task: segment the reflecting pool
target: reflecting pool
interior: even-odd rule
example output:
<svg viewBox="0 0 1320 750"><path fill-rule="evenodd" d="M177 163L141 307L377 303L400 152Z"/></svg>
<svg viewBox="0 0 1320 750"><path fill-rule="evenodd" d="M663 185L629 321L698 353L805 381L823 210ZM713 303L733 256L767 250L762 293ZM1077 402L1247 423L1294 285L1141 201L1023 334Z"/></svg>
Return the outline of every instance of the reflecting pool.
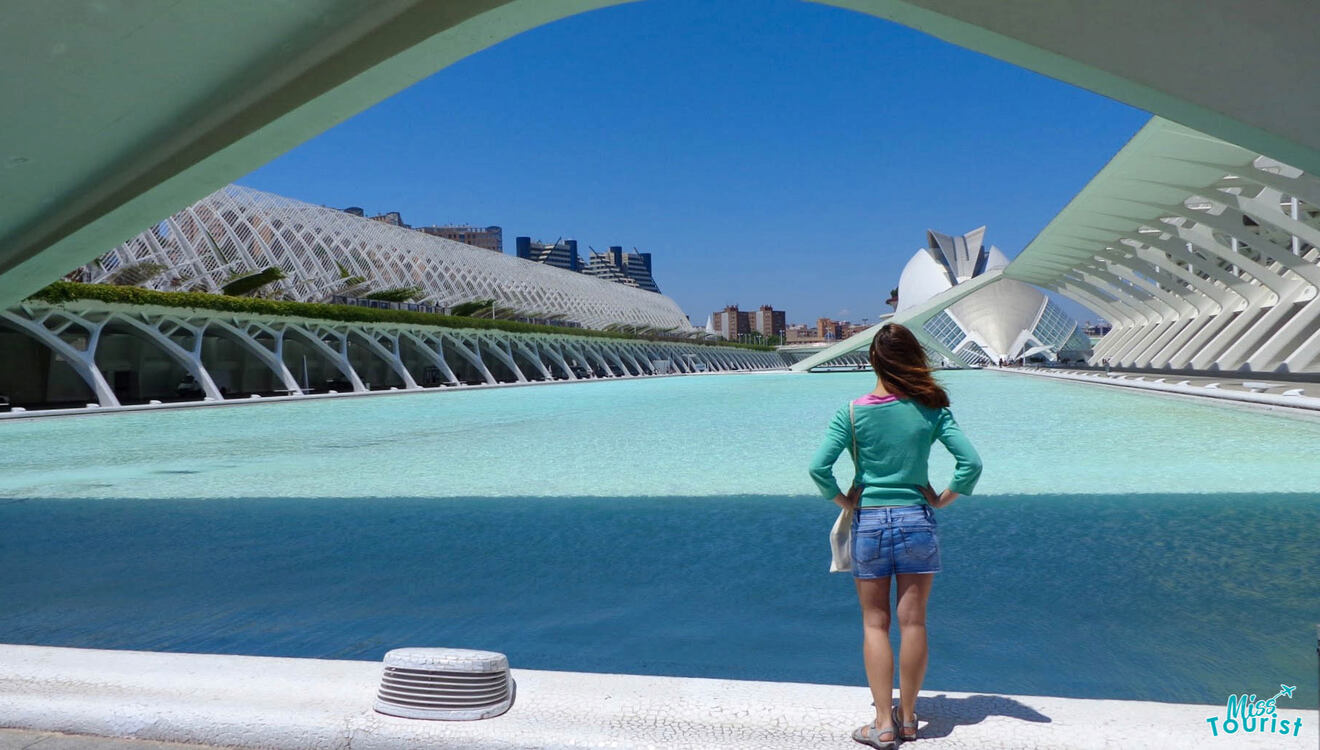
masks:
<svg viewBox="0 0 1320 750"><path fill-rule="evenodd" d="M874 382L865 375L757 374L584 383L0 423L0 642L371 659L401 645L446 645L503 650L517 667L863 684L858 616L850 579L826 573L832 505L816 496L804 468L833 410ZM1151 395L988 372L944 373L958 418L987 463L977 494L939 512L945 561L931 603L932 661L926 684L934 689L1220 703L1227 694L1297 683L1297 705L1314 705L1315 623L1320 621L1320 423ZM931 464L937 487L953 463L939 447Z"/></svg>

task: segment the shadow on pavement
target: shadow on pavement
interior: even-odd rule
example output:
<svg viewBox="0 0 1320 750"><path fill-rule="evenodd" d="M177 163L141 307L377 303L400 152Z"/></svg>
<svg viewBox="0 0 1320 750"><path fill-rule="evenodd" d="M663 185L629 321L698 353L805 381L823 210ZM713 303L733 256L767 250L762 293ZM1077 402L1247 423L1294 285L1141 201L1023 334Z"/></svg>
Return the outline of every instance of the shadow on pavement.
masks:
<svg viewBox="0 0 1320 750"><path fill-rule="evenodd" d="M923 723L920 734L921 738L936 738L948 736L957 726L978 724L990 716L1003 716L1033 723L1050 723L1051 719L1032 708L1010 698L992 695L975 695L963 698L951 698L943 694L932 697L919 697L916 706L917 715Z"/></svg>

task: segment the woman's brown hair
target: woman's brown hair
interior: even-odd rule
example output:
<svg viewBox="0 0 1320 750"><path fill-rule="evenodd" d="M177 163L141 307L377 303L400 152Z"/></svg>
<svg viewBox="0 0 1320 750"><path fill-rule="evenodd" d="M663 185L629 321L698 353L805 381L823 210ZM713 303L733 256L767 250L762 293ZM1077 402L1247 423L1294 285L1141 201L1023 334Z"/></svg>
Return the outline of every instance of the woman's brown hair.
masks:
<svg viewBox="0 0 1320 750"><path fill-rule="evenodd" d="M949 398L944 389L933 379L925 351L916 337L908 328L900 324L890 323L881 327L874 337L869 352L870 365L886 390L891 393L912 399L929 408L940 408L949 406Z"/></svg>

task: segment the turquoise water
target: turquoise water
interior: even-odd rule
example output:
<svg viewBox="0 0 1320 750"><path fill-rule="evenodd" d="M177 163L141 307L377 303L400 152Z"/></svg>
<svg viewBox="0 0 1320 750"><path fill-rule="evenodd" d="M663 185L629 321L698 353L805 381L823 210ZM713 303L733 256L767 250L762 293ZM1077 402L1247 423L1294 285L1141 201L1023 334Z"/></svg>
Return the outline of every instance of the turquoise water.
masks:
<svg viewBox="0 0 1320 750"><path fill-rule="evenodd" d="M502 650L520 667L863 684L856 605L848 578L826 574L831 505L816 496L803 468L834 408L872 384L865 375L762 374L575 384L18 422L0 425L6 446L0 472L0 642L370 659L401 645L451 645ZM1320 423L1082 385L971 371L945 374L960 422L983 454L987 469L977 494L941 512L945 565L932 597L930 688L1219 703L1228 694L1296 683L1298 705L1315 704L1315 630L1320 618L1320 500ZM937 447L933 476L947 476L952 461Z"/></svg>

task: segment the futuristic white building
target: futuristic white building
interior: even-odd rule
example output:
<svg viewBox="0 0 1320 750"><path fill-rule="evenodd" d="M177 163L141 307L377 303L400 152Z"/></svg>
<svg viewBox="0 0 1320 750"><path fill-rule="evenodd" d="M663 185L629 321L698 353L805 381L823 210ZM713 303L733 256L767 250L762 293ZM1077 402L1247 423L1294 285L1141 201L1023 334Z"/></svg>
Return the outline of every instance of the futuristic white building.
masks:
<svg viewBox="0 0 1320 750"><path fill-rule="evenodd" d="M584 331L572 327L513 330L424 316L377 322L335 316L334 308L284 306L281 312L236 312L223 307L179 306L172 295L148 295L134 305L82 297L52 302L31 298L0 313L0 406L35 409L105 407L172 401L210 401L557 380L634 377L678 373L774 369L785 364L775 352L705 345L677 337L649 338ZM559 318L599 329L611 323L693 331L674 301L662 295L261 192L230 186L163 220L79 270L83 281L128 283L158 290L218 292L231 281L274 267L285 275L262 286L296 302L320 302L403 288L431 308L490 298L535 318Z"/></svg>
<svg viewBox="0 0 1320 750"><path fill-rule="evenodd" d="M1004 275L1060 292L1103 314L1115 327L1097 346L1091 363L1106 359L1115 365L1156 370L1317 373L1320 365L1320 179L1297 168L1160 118L1153 118L1014 260Z"/></svg>
<svg viewBox="0 0 1320 750"><path fill-rule="evenodd" d="M555 333L447 327L422 323L373 323L144 304L128 305L79 299L57 304L31 300L0 312L0 393L11 406L33 409L103 407L171 401L213 401L385 390L409 391L454 386L645 376L657 374L776 369L785 362L773 352L673 341L587 336L569 329Z"/></svg>
<svg viewBox="0 0 1320 750"><path fill-rule="evenodd" d="M1090 354L1091 344L1078 325L1040 291L1022 282L1004 279L966 295L923 322L919 332L934 339L965 365L981 365L1006 360L1083 361ZM927 247L917 252L904 267L899 283L897 314L901 314L928 303L933 297L983 274L1008 268L1010 262L996 246L984 247L985 226L959 237L927 231Z"/></svg>
<svg viewBox="0 0 1320 750"><path fill-rule="evenodd" d="M242 187L230 185L167 218L86 265L82 279L98 284L134 264L149 264L159 272L140 285L155 289L217 292L236 277L278 266L286 277L267 286L289 300L313 302L330 301L336 295L360 297L384 290L418 288L416 302L444 308L469 301L490 299L533 318L556 318L599 329L614 324L687 332L694 329L672 298L658 294L356 216L348 213Z"/></svg>
<svg viewBox="0 0 1320 750"><path fill-rule="evenodd" d="M1320 178L1271 158L1158 117L1152 119L1006 268L987 258L986 269L965 281L913 269L915 295L904 302L892 319L920 329L928 347L947 359L955 355L944 343L961 341L960 309L969 314L963 304L1000 286L1024 282L1062 294L1103 315L1114 326L1095 346L1087 362L1157 372L1285 373L1306 378L1320 374ZM798 371L822 367L867 346L874 328L792 365ZM1057 316L1045 309L1036 327L1046 326L1035 338L1043 344ZM942 252L931 261L957 261ZM949 329L949 320L960 331L930 336Z"/></svg>

